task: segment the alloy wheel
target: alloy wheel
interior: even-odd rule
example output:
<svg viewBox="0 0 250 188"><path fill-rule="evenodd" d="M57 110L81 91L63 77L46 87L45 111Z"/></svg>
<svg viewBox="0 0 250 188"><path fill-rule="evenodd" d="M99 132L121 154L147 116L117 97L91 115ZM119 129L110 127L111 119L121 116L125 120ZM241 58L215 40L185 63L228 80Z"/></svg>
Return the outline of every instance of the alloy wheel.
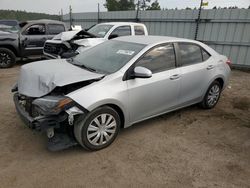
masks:
<svg viewBox="0 0 250 188"><path fill-rule="evenodd" d="M87 129L87 138L90 143L96 146L100 146L108 142L114 135L116 131L117 127L117 123L114 117L110 114L100 114L92 120Z"/></svg>
<svg viewBox="0 0 250 188"><path fill-rule="evenodd" d="M207 103L210 107L215 105L217 102L219 98L220 92L220 87L216 84L217 85L213 85L209 91L207 99Z"/></svg>
<svg viewBox="0 0 250 188"><path fill-rule="evenodd" d="M1 52L0 53L0 64L5 65L7 65L11 63L11 58L7 53Z"/></svg>

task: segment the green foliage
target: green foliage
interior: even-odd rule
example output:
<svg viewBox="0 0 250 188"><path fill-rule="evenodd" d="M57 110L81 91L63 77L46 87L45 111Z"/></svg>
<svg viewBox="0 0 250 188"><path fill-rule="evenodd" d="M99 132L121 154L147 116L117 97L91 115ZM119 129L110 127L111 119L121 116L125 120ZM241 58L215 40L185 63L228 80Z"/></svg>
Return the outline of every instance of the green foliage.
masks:
<svg viewBox="0 0 250 188"><path fill-rule="evenodd" d="M145 10L161 10L160 4L159 4L158 0L156 0Z"/></svg>
<svg viewBox="0 0 250 188"><path fill-rule="evenodd" d="M60 18L60 16L56 15L52 15L48 14L40 13L29 12L16 10L0 10L0 19L8 19L22 21L30 20L45 19L59 20Z"/></svg>
<svg viewBox="0 0 250 188"><path fill-rule="evenodd" d="M109 11L116 11L131 10L135 10L135 5L134 0L106 0L106 3L104 5L107 9Z"/></svg>

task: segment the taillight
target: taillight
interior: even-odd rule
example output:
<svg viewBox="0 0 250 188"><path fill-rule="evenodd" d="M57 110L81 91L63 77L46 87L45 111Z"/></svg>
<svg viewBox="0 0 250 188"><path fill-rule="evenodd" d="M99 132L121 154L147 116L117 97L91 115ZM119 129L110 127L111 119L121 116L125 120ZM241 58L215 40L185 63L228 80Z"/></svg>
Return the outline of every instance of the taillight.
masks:
<svg viewBox="0 0 250 188"><path fill-rule="evenodd" d="M227 59L226 63L230 68L232 64L232 63L230 59Z"/></svg>

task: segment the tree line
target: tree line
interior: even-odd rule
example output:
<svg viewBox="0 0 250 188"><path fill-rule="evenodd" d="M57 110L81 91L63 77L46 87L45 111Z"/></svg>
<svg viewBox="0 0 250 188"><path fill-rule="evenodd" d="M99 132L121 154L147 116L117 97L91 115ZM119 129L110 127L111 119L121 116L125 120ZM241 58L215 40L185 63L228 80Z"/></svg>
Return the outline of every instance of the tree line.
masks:
<svg viewBox="0 0 250 188"><path fill-rule="evenodd" d="M161 7L158 1L159 0L154 0L152 3L151 0L138 0L137 4L136 2L135 4L135 0L106 0L106 2L104 5L105 9L106 7L108 11L116 11L131 10L135 10L139 8L139 9L144 10L161 10Z"/></svg>
<svg viewBox="0 0 250 188"><path fill-rule="evenodd" d="M58 15L53 15L42 13L38 13L30 12L15 10L0 10L0 19L8 19L22 21L30 20L45 19L60 20L60 16Z"/></svg>
<svg viewBox="0 0 250 188"><path fill-rule="evenodd" d="M116 11L131 10L135 10L139 8L141 10L168 10L168 8L161 8L160 4L159 4L158 0L118 0L106 0L106 2L104 5L105 9L106 7L108 11ZM240 9L236 6L224 7L216 7L216 6L212 8L215 9ZM189 10L195 10L199 9L199 7L189 8L191 7L187 7L184 9ZM178 10L177 6L174 10ZM250 9L250 4L249 7L246 9ZM244 9L243 7L242 9Z"/></svg>

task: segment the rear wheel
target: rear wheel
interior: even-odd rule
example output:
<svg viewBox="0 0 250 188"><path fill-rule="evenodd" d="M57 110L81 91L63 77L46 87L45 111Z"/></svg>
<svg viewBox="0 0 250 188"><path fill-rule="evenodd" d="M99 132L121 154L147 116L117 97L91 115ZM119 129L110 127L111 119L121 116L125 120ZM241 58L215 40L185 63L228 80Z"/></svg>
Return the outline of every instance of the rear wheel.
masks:
<svg viewBox="0 0 250 188"><path fill-rule="evenodd" d="M104 106L99 108L98 108L88 114L84 118L84 116L79 117L76 121L74 127L74 133L77 140L84 148L91 150L99 150L104 148L110 145L115 139L119 131L121 122L119 115L114 109L108 106Z"/></svg>
<svg viewBox="0 0 250 188"><path fill-rule="evenodd" d="M209 109L214 108L219 100L222 88L221 87L220 83L218 81L214 81L209 87L203 100L200 104L202 108L207 109Z"/></svg>
<svg viewBox="0 0 250 188"><path fill-rule="evenodd" d="M14 53L10 50L6 48L0 48L0 68L9 68L13 66L14 65L16 61L16 57Z"/></svg>

